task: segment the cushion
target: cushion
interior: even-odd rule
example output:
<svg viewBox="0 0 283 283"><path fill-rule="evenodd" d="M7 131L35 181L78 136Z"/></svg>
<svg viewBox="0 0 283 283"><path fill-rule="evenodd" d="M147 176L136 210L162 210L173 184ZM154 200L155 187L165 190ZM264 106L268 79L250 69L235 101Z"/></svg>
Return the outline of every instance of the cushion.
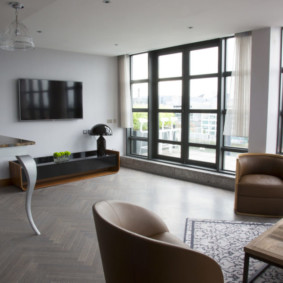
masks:
<svg viewBox="0 0 283 283"><path fill-rule="evenodd" d="M249 174L251 175L246 175L241 178L239 183L238 186L238 195L243 196L252 196L266 198L283 198L283 181L279 178L275 176L260 174Z"/></svg>

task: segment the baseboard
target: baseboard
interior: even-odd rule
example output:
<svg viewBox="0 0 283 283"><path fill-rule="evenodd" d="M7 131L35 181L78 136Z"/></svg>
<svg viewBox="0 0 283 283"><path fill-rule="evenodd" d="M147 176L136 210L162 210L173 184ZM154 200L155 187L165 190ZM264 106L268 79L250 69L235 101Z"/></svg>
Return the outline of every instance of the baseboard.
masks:
<svg viewBox="0 0 283 283"><path fill-rule="evenodd" d="M12 185L12 182L10 178L8 179L0 179L0 187L4 187L7 186Z"/></svg>

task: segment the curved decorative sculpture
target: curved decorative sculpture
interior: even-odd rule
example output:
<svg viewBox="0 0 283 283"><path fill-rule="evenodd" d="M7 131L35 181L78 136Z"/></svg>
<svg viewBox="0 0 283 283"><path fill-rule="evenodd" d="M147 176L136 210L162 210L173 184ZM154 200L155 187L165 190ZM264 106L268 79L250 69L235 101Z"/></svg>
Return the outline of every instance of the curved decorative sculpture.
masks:
<svg viewBox="0 0 283 283"><path fill-rule="evenodd" d="M25 208L26 206L26 211L29 222L36 234L39 235L41 234L34 222L33 219L31 211L31 204L32 196L34 189L36 181L37 175L37 169L36 164L34 160L31 156L27 155L24 155L20 156L16 156L16 157L20 164L23 168L27 179L27 188L26 203Z"/></svg>

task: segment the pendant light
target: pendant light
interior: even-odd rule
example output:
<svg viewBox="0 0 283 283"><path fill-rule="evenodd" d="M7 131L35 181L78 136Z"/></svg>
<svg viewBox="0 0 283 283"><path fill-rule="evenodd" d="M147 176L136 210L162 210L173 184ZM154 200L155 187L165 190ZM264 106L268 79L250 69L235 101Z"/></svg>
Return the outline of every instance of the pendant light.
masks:
<svg viewBox="0 0 283 283"><path fill-rule="evenodd" d="M34 48L34 43L32 38L29 34L28 30L25 25L19 22L18 19L18 10L20 10L24 8L23 4L21 4L18 2L10 2L9 5L13 8L15 9L15 21L12 22L6 29L4 33L0 35L0 48L4 50L14 51L15 50L25 50L29 49Z"/></svg>

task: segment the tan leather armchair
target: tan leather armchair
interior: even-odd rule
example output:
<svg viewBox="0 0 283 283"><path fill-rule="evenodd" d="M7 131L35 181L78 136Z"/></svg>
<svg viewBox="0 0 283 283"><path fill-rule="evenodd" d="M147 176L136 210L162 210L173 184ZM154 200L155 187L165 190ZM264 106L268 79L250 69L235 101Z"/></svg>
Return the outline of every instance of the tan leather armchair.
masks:
<svg viewBox="0 0 283 283"><path fill-rule="evenodd" d="M235 212L239 214L252 214L266 216L283 216L283 156L274 154L258 153L247 153L245 154L240 154L237 159L236 168L235 193Z"/></svg>
<svg viewBox="0 0 283 283"><path fill-rule="evenodd" d="M102 201L93 205L93 212L103 266L105 277L107 283L184 283L188 282L201 283L217 283L223 282L223 276L220 266L214 260L207 256L198 252L192 250L180 240L169 232L167 227L160 217L146 209L132 204L116 201Z"/></svg>

